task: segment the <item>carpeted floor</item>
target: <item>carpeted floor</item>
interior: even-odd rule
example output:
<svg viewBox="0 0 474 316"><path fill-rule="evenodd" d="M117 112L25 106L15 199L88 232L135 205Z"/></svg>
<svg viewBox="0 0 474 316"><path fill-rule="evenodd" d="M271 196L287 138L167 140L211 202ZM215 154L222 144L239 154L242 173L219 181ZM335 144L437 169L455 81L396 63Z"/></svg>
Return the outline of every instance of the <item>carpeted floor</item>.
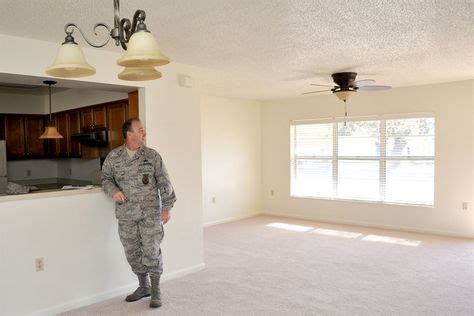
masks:
<svg viewBox="0 0 474 316"><path fill-rule="evenodd" d="M156 311L148 308L148 298L132 303L126 303L119 297L69 312L63 315L294 315L474 315L474 240L450 238L342 225L338 225L268 216L260 216L255 218L204 228L206 269L194 274L162 284L164 305Z"/></svg>

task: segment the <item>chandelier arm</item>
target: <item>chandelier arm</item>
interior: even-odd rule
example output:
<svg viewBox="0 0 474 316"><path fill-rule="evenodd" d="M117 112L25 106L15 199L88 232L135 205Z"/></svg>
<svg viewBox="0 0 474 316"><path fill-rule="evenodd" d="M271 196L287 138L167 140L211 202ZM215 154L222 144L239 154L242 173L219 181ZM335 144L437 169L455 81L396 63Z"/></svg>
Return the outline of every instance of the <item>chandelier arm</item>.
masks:
<svg viewBox="0 0 474 316"><path fill-rule="evenodd" d="M121 42L120 39L120 33L121 35L120 26L120 7L119 0L114 0L114 28L111 30L110 35L115 41L115 46L119 46Z"/></svg>
<svg viewBox="0 0 474 316"><path fill-rule="evenodd" d="M146 15L145 11L141 10L136 10L136 11L134 14L132 28L132 35L137 29L137 22L142 23L145 21Z"/></svg>
<svg viewBox="0 0 474 316"><path fill-rule="evenodd" d="M121 45L124 50L127 50L127 44L132 34L131 29L131 23L129 19L125 18L124 18L120 21L119 30L119 40Z"/></svg>
<svg viewBox="0 0 474 316"><path fill-rule="evenodd" d="M64 29L67 35L67 36L71 36L75 28L79 31L86 42L91 46L96 48L100 48L106 46L109 41L111 36L107 36L107 38L105 42L101 44L96 45L96 44L91 43L84 33L80 27L73 23L69 23L67 24L66 24ZM96 31L97 28L101 26L107 29L107 30L110 34L110 28L107 24L103 23L96 23L93 29L95 35L99 35Z"/></svg>

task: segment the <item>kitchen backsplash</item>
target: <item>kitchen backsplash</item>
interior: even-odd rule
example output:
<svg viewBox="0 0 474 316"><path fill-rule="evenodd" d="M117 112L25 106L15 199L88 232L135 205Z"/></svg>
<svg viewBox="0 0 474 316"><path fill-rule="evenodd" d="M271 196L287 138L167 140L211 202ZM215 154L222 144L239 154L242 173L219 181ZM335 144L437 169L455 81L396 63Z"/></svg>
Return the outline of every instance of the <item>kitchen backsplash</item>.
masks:
<svg viewBox="0 0 474 316"><path fill-rule="evenodd" d="M8 161L7 165L8 171L8 177L9 181L22 180L27 180L53 178L69 179L90 181L95 184L99 184L101 172L100 167L100 159L86 159L72 158L70 159L50 159L32 160Z"/></svg>

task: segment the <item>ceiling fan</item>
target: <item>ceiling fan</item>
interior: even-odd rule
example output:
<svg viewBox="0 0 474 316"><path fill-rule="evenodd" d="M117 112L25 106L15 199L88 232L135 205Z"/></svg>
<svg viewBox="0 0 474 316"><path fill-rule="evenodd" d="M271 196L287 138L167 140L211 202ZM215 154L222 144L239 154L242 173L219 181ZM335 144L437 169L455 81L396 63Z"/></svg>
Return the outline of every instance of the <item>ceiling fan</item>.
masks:
<svg viewBox="0 0 474 316"><path fill-rule="evenodd" d="M320 90L302 93L304 95L309 94L320 93L330 91L336 95L342 101L346 102L352 94L358 91L375 91L386 90L391 89L391 86L379 85L374 85L375 80L369 79L355 81L357 74L356 72L341 72L337 73L334 73L331 75L335 84L334 86L329 85L315 84L310 84L314 86L327 87L333 87L330 89Z"/></svg>

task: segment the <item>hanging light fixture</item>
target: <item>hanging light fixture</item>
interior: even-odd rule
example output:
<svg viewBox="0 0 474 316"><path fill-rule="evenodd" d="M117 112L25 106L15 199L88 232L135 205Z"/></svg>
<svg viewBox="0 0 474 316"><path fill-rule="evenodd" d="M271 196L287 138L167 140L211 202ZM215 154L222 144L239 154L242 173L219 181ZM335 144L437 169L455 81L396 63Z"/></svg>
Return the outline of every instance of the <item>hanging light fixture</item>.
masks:
<svg viewBox="0 0 474 316"><path fill-rule="evenodd" d="M40 136L40 139L59 139L64 137L58 132L56 127L52 122L52 115L51 110L52 112L51 105L51 86L57 83L56 81L48 80L44 81L43 82L43 83L48 85L49 87L49 120L48 124L45 129L44 133Z"/></svg>
<svg viewBox="0 0 474 316"><path fill-rule="evenodd" d="M88 64L80 47L74 40L72 35L75 27L80 32L82 36L89 45L96 48L101 48L108 44L109 40L113 37L116 47L120 45L126 52L117 60L117 64L126 67L134 67L133 76L123 75L124 72L130 74L131 69L125 69L118 77L123 80L132 80L137 81L158 79L162 75L152 67L165 65L170 62L169 58L164 55L160 50L157 42L153 35L148 31L144 22L146 15L145 11L141 10L136 11L133 18L133 22L126 18L120 19L120 7L119 0L114 0L114 27L112 30L106 23L96 23L93 28L95 36L98 27L105 27L109 33L105 42L96 45L90 42L81 29L75 23L67 23L64 29L66 33L66 37L59 50L55 61L46 69L46 73L53 76L71 78L89 76L95 74L95 68Z"/></svg>
<svg viewBox="0 0 474 316"><path fill-rule="evenodd" d="M154 68L152 67L126 67L122 72L118 74L118 78L124 80L132 81L136 81L151 80L161 78L162 74Z"/></svg>

